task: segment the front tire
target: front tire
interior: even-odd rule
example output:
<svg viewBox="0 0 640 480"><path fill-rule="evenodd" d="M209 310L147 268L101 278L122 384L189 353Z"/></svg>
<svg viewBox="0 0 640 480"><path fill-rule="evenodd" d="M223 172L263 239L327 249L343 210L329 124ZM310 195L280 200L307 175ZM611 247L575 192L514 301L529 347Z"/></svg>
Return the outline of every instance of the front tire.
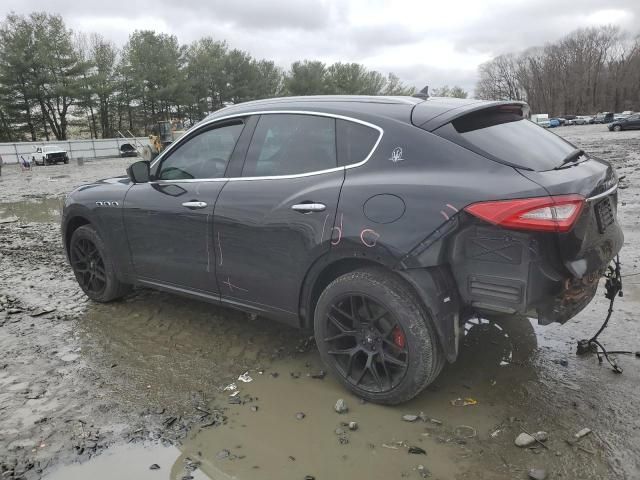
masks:
<svg viewBox="0 0 640 480"><path fill-rule="evenodd" d="M83 225L74 231L69 246L69 259L78 283L87 296L93 300L102 303L111 301L121 297L130 291L130 285L120 282L115 273L115 267L107 252L103 241L95 229L90 225Z"/></svg>
<svg viewBox="0 0 640 480"><path fill-rule="evenodd" d="M617 125L613 127L613 129L616 133L617 132L621 131L621 126Z"/></svg>
<svg viewBox="0 0 640 480"><path fill-rule="evenodd" d="M431 319L413 292L399 279L380 268L369 268L345 274L330 283L321 294L316 306L314 318L315 337L322 360L344 386L358 396L372 402L391 405L405 402L418 394L438 376L444 364L444 360Z"/></svg>

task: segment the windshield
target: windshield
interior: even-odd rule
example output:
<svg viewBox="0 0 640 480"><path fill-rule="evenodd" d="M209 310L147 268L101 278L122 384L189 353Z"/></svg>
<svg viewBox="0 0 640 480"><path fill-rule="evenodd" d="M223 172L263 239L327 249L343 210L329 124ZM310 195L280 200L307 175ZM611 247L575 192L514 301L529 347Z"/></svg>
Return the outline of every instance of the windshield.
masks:
<svg viewBox="0 0 640 480"><path fill-rule="evenodd" d="M485 110L465 116L452 122L456 131L462 138L464 144L483 154L502 162L536 171L550 170L562 164L564 158L575 150L574 146L556 135L515 113L496 110Z"/></svg>

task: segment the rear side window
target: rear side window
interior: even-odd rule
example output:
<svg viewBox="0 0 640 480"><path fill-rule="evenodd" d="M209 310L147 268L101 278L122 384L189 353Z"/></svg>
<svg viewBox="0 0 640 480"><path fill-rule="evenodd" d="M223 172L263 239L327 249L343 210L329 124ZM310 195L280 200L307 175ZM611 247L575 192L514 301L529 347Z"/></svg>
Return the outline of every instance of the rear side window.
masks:
<svg viewBox="0 0 640 480"><path fill-rule="evenodd" d="M261 116L252 139L242 173L242 177L292 175L324 170L337 167L336 142L336 123L334 118L297 114L268 114Z"/></svg>
<svg viewBox="0 0 640 480"><path fill-rule="evenodd" d="M546 129L524 118L520 110L500 109L492 109L471 113L451 122L456 132L448 131L445 136L451 140L497 161L536 171L550 170L562 164L564 159L576 149L573 145Z"/></svg>
<svg viewBox="0 0 640 480"><path fill-rule="evenodd" d="M343 166L355 164L365 160L371 152L377 142L380 135L379 131L370 127L350 121L339 119L337 123L338 159L338 165Z"/></svg>

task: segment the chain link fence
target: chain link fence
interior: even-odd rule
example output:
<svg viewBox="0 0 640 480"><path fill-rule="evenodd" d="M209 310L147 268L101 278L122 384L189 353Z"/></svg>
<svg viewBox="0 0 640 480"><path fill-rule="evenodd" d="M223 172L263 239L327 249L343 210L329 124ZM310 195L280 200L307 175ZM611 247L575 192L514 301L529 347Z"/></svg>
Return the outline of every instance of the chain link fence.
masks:
<svg viewBox="0 0 640 480"><path fill-rule="evenodd" d="M138 149L143 145L147 145L149 141L148 137L137 137L128 139L120 138L106 139L84 140L53 141L47 142L26 142L0 143L0 154L5 164L14 163L18 163L21 155L27 160L31 160L34 154L36 146L55 146L66 150L70 159L94 159L114 157L120 156L120 147L124 144L130 144Z"/></svg>

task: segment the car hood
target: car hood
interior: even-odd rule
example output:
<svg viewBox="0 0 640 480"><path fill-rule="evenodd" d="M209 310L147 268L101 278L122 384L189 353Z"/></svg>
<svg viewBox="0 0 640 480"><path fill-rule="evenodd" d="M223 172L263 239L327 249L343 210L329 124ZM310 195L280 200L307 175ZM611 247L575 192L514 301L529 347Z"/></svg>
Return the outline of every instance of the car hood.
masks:
<svg viewBox="0 0 640 480"><path fill-rule="evenodd" d="M128 176L125 175L121 176L102 179L91 183L80 185L70 192L68 196L81 193L82 194L86 193L90 194L97 189L107 189L112 190L121 188L124 192L130 187L132 183Z"/></svg>

